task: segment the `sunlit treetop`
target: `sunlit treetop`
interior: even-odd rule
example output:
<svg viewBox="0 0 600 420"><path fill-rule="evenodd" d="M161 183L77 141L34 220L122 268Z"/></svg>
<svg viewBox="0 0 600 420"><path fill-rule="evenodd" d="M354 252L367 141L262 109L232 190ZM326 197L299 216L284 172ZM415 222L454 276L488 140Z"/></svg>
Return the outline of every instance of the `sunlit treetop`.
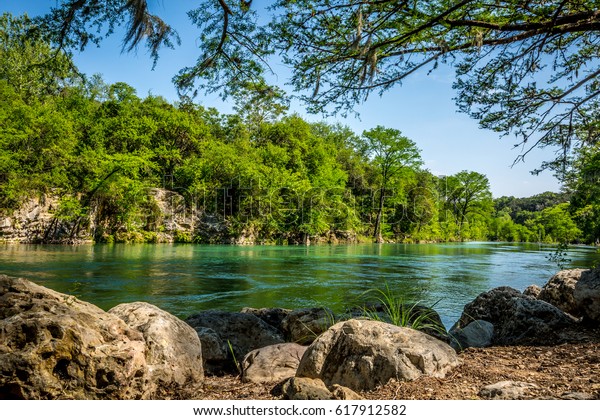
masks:
<svg viewBox="0 0 600 420"><path fill-rule="evenodd" d="M543 165L559 171L570 160L569 152L598 140L598 105L600 66L598 59L600 55L600 0L509 1L443 0L434 1L338 0L280 0L271 7L272 17L269 23L260 26L251 1L203 0L187 15L198 28L199 50L196 64L181 70L174 80L181 94L190 95L199 90L231 93L249 81L257 81L269 69L268 60L275 53L292 68L291 85L311 112L348 113L374 93L382 94L416 72L432 72L443 62L456 68L455 90L458 108L479 121L482 127L502 133L516 135L516 143L523 146L522 159L532 148L552 146L560 152L556 160ZM127 27L123 45L126 51L144 42L156 59L161 47L175 47L179 39L177 33L157 15L150 13L146 0L61 0L40 22L61 49L84 48L91 42L98 43L119 24Z"/></svg>

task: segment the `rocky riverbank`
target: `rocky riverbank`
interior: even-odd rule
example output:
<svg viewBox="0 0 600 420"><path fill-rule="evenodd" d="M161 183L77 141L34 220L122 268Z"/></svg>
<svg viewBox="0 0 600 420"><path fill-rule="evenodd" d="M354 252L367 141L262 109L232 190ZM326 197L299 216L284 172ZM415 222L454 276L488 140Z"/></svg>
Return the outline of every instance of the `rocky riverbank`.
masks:
<svg viewBox="0 0 600 420"><path fill-rule="evenodd" d="M580 343L567 343L555 346L496 346L485 348L471 348L459 353L458 357L461 364L443 379L427 377L422 377L412 381L398 381L394 380L372 391L359 393L362 398L372 400L466 400L489 399L533 399L537 400L576 399L600 399L600 332L592 341ZM282 398L278 395L278 383L255 384L241 382L237 375L227 375L222 377L206 376L202 392L196 397L200 399L233 400L269 400ZM505 384L504 391L493 394L481 392L492 384Z"/></svg>
<svg viewBox="0 0 600 420"><path fill-rule="evenodd" d="M325 308L286 309L276 308L257 309L247 308L238 313L205 310L184 321L144 302L121 304L107 312L71 296L61 294L25 280L0 275L0 398L49 399L150 399L185 398L253 399L276 398L305 399L455 399L540 398L600 399L599 351L600 347L600 270L570 270L558 273L540 290L528 289L527 294L505 287L484 293L468 304L456 325L447 333L436 315L428 308L416 308L409 321L414 325L427 319L421 331L365 318L365 312L351 311L337 315ZM386 308L370 306L369 312L386 321Z"/></svg>
<svg viewBox="0 0 600 420"><path fill-rule="evenodd" d="M303 233L291 233L272 235L267 235L254 227L236 228L229 219L216 214L208 214L186 202L185 196L172 191L159 188L149 188L146 192L147 207L125 224L113 213L99 202L90 199L85 208L75 212L64 203L80 202L81 197L62 196L57 193L40 194L24 200L18 209L0 214L0 242L36 244L79 244L99 242L142 243L171 243L175 242L192 243L249 245L258 244L323 244L356 243L362 240L356 232L339 230L325 232L319 235L310 235Z"/></svg>

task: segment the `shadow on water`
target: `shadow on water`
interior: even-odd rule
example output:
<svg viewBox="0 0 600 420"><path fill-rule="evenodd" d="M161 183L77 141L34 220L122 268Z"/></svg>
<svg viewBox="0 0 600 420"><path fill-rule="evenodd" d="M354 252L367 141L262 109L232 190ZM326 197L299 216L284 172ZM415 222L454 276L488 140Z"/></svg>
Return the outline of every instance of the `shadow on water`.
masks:
<svg viewBox="0 0 600 420"><path fill-rule="evenodd" d="M327 306L339 312L359 302L366 290L388 286L406 301L434 305L448 327L460 316L463 306L483 291L505 285L521 290L532 284L543 285L558 268L547 258L554 247L535 244L480 243L410 245L400 244L376 244L321 246L215 246L193 245L96 245L78 246L0 245L0 273L26 277L60 292L69 293L107 309L124 302L147 301L183 318L196 311L212 308L237 311L243 307L286 307ZM568 251L572 266L589 267L598 256L594 247L573 247Z"/></svg>

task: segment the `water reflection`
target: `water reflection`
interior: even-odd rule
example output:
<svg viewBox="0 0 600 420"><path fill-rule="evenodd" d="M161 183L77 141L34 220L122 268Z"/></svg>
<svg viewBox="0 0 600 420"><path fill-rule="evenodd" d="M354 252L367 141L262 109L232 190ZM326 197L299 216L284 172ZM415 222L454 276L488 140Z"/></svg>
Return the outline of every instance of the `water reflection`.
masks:
<svg viewBox="0 0 600 420"><path fill-rule="evenodd" d="M241 246L159 245L110 245L66 246L0 245L0 272L29 278L55 290L73 294L106 310L122 302L147 301L181 317L199 310L212 308L238 310L244 306L261 307L277 306L290 308L323 305L341 311L363 299L362 294L369 289L382 288L387 284L407 301L418 301L436 307L448 327L458 318L464 305L482 292L501 285L508 285L520 290L532 284L542 285L558 268L546 258L554 248L536 244L463 243L459 244L425 244L421 245L385 244L318 246ZM572 266L588 266L599 257L594 247L574 247L569 250Z"/></svg>

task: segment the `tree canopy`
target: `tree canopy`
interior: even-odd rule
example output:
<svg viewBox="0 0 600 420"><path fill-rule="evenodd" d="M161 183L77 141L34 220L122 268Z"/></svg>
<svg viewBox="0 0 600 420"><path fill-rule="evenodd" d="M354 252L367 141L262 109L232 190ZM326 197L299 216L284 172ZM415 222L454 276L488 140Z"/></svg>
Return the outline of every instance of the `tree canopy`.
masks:
<svg viewBox="0 0 600 420"><path fill-rule="evenodd" d="M372 93L383 93L418 71L432 72L442 63L456 68L456 101L459 109L478 120L481 126L505 134L513 133L522 147L521 159L533 148L551 146L562 152L555 160L541 165L561 172L570 161L569 153L582 145L596 142L598 137L599 56L600 2L575 0L521 1L441 0L437 1L355 0L278 0L271 8L271 20L260 24L251 1L203 0L187 15L198 28L199 57L194 65L181 70L174 80L182 93L203 89L231 93L253 81L257 82L268 69L268 58L275 53L293 68L291 84L312 112L348 112ZM98 43L119 25L125 25L124 49L131 49L144 41L156 59L161 47L174 47L179 40L177 31L152 11L146 0L62 0L39 22L60 49L84 48L90 43Z"/></svg>

